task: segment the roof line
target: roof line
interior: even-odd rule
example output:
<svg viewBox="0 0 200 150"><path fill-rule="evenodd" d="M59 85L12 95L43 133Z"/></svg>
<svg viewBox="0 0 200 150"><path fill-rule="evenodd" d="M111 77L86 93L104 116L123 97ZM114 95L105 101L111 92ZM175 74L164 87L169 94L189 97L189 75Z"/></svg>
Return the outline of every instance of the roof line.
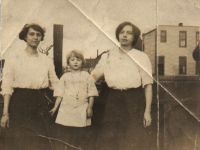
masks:
<svg viewBox="0 0 200 150"><path fill-rule="evenodd" d="M142 36L143 36L155 31L157 29L155 28L147 32L142 34Z"/></svg>
<svg viewBox="0 0 200 150"><path fill-rule="evenodd" d="M180 27L196 27L200 28L200 26L196 26L192 25L194 26L190 25L184 25L183 23L183 26L175 25L157 25L160 26L167 26Z"/></svg>
<svg viewBox="0 0 200 150"><path fill-rule="evenodd" d="M158 25L158 27L161 26L176 27L181 27L179 28L184 27L195 27L200 29L200 26L186 26L188 25L184 26L186 25L181 26L177 25ZM147 32L142 34L142 36L144 36L156 30L158 28L155 28Z"/></svg>

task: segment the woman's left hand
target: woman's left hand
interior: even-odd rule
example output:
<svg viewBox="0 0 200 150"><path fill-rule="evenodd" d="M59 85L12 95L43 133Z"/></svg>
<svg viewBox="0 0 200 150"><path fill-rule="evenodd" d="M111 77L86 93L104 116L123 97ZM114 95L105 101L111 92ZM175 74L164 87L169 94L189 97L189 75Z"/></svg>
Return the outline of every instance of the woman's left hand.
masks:
<svg viewBox="0 0 200 150"><path fill-rule="evenodd" d="M145 128L151 125L152 120L151 117L151 113L149 112L145 112L144 114L144 118L143 123Z"/></svg>

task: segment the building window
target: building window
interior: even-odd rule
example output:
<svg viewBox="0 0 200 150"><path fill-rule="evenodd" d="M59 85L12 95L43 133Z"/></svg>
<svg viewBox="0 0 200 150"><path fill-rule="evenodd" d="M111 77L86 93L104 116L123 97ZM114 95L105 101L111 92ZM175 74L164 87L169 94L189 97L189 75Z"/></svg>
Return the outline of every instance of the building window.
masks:
<svg viewBox="0 0 200 150"><path fill-rule="evenodd" d="M165 61L165 57L163 56L158 56L158 74L160 75L164 75L164 69L165 63L164 65Z"/></svg>
<svg viewBox="0 0 200 150"><path fill-rule="evenodd" d="M179 74L182 75L186 75L187 69L187 57L185 56L180 56L179 59Z"/></svg>
<svg viewBox="0 0 200 150"><path fill-rule="evenodd" d="M200 75L200 61L196 61L196 74L199 75Z"/></svg>
<svg viewBox="0 0 200 150"><path fill-rule="evenodd" d="M160 42L164 43L167 42L167 31L165 30L161 30L160 35Z"/></svg>
<svg viewBox="0 0 200 150"><path fill-rule="evenodd" d="M187 45L187 32L185 31L179 31L179 47L186 47Z"/></svg>
<svg viewBox="0 0 200 150"><path fill-rule="evenodd" d="M196 45L200 44L199 43L199 39L200 41L199 36L199 32L196 32Z"/></svg>
<svg viewBox="0 0 200 150"><path fill-rule="evenodd" d="M3 68L5 61L6 60L2 59L0 61L0 81L1 81L3 73Z"/></svg>

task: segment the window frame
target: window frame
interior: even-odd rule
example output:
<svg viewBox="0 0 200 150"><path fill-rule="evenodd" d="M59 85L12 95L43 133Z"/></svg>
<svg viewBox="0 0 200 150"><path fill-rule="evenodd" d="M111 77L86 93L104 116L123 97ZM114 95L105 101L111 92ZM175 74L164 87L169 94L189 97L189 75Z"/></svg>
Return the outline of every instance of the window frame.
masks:
<svg viewBox="0 0 200 150"><path fill-rule="evenodd" d="M158 74L159 76L164 76L165 75L165 56L158 56ZM160 71L160 65L164 65L162 66L163 68L162 68L163 69L162 72ZM161 61L162 60L162 61ZM162 62L162 63L161 63Z"/></svg>
<svg viewBox="0 0 200 150"><path fill-rule="evenodd" d="M187 75L187 56L179 56L179 75ZM182 66L186 66L185 67L185 71L182 71ZM183 63L180 62L185 62ZM182 60L181 61L181 59L182 59ZM184 65L182 65L182 64L183 64Z"/></svg>
<svg viewBox="0 0 200 150"><path fill-rule="evenodd" d="M167 41L167 31L165 30L160 30L160 42L162 43L166 43Z"/></svg>
<svg viewBox="0 0 200 150"><path fill-rule="evenodd" d="M187 47L187 31L179 31L179 47L183 48ZM185 35L183 39L182 40L182 35L180 35L184 33ZM185 43L184 45L180 44L182 43L183 40Z"/></svg>
<svg viewBox="0 0 200 150"><path fill-rule="evenodd" d="M196 33L196 46L199 44L200 40L200 32L198 30Z"/></svg>
<svg viewBox="0 0 200 150"><path fill-rule="evenodd" d="M200 75L200 61L196 61L195 66L195 71L196 75Z"/></svg>

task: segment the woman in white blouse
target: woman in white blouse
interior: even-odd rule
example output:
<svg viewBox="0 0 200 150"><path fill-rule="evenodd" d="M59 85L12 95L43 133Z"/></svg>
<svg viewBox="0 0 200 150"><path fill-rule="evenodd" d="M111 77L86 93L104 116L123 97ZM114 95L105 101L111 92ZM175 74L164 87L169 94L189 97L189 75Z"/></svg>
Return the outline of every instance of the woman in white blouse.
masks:
<svg viewBox="0 0 200 150"><path fill-rule="evenodd" d="M153 81L152 76L152 70L150 61L148 57L145 53L140 51L133 48L135 45L140 35L140 30L135 25L130 22L123 22L117 27L116 32L116 37L120 44L120 48L111 49L107 55L103 55L95 68L92 72L92 75L96 81L97 80L104 76L106 82L109 88L109 93L106 100L106 104L105 109L102 129L99 136L99 141L103 146L97 148L99 149L108 150L112 149L119 150L131 150L135 149L139 150L144 149L148 149L148 147L143 147L145 144L144 133L145 135L144 127L151 126L151 114L152 92L152 85Z"/></svg>
<svg viewBox="0 0 200 150"><path fill-rule="evenodd" d="M18 150L27 150L31 148L33 149L33 144L35 140L33 135L48 132L48 107L47 102L45 98L45 94L49 85L49 80L54 90L54 96L59 96L59 90L55 91L58 80L57 75L56 77L53 61L45 55L38 53L37 48L39 44L44 38L45 31L40 25L36 24L26 24L23 28L19 34L20 39L25 41L26 45L25 49L19 49L19 51L11 56L5 61L5 65L3 70L2 87L2 93L4 98L4 102L3 113L1 120L1 127L5 128L9 128L9 137L11 137L15 140L9 144L13 149ZM28 133L33 133L31 135Z"/></svg>

